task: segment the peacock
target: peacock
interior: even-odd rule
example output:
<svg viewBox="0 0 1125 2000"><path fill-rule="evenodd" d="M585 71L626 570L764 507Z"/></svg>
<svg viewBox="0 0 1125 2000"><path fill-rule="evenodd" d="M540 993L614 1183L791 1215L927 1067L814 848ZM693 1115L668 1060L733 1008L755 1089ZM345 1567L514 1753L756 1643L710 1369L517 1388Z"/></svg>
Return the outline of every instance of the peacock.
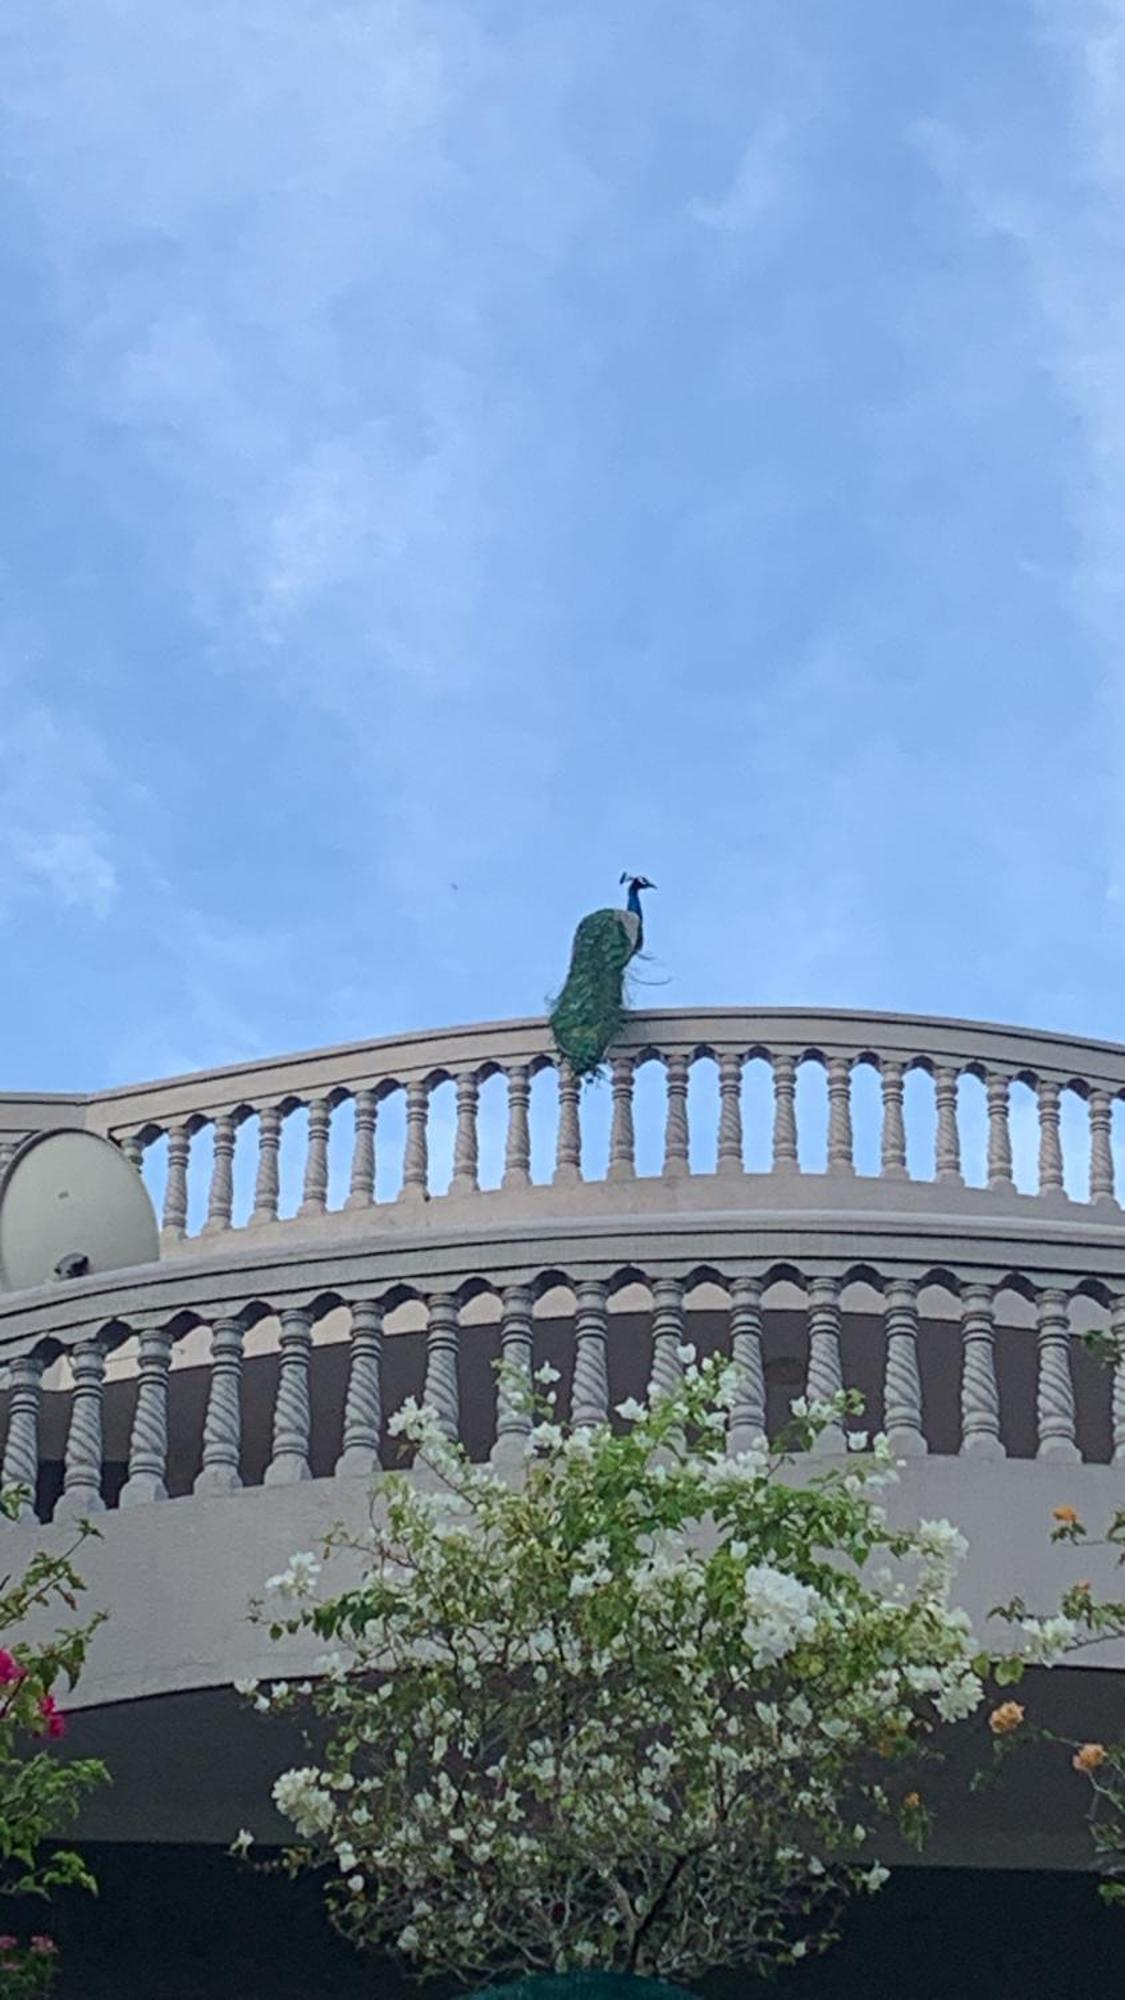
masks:
<svg viewBox="0 0 1125 2000"><path fill-rule="evenodd" d="M625 1013L624 980L627 964L642 948L644 933L641 893L656 886L643 876L632 876L625 872L619 880L628 886L626 909L606 908L590 913L581 920L575 932L567 980L552 1009L550 1021L557 1049L580 1080L598 1074L607 1052L620 1033Z"/></svg>

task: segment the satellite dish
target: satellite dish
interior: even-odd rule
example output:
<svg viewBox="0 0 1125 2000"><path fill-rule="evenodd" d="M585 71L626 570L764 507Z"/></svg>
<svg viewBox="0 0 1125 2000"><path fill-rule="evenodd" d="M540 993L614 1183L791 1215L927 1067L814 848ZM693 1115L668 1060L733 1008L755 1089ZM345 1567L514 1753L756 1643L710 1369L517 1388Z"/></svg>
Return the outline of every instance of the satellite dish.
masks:
<svg viewBox="0 0 1125 2000"><path fill-rule="evenodd" d="M155 1261L159 1255L159 1234L155 1212L138 1170L111 1141L92 1133L64 1128L31 1135L15 1153L0 1184L0 1282L9 1289L22 1289Z"/></svg>

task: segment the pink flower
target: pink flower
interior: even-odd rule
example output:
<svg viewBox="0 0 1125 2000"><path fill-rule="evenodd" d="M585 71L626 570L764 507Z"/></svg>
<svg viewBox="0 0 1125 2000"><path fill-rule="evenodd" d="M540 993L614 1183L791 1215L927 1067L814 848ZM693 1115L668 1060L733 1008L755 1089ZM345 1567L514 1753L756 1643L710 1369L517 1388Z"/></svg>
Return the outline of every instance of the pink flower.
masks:
<svg viewBox="0 0 1125 2000"><path fill-rule="evenodd" d="M18 1944L18 1939L12 1935L4 1935L0 1937L0 1952L8 1953L17 1948Z"/></svg>
<svg viewBox="0 0 1125 2000"><path fill-rule="evenodd" d="M60 1738L65 1732L66 1724L64 1716L57 1708L55 1697L51 1694L47 1694L39 1701L39 1711L45 1720L48 1734L51 1738Z"/></svg>
<svg viewBox="0 0 1125 2000"><path fill-rule="evenodd" d="M0 1685L10 1685L17 1684L26 1677L26 1670L7 1649L0 1648Z"/></svg>
<svg viewBox="0 0 1125 2000"><path fill-rule="evenodd" d="M55 1953L57 1949L52 1937L42 1934L32 1936L30 1943L31 1952L41 1955L50 1955Z"/></svg>

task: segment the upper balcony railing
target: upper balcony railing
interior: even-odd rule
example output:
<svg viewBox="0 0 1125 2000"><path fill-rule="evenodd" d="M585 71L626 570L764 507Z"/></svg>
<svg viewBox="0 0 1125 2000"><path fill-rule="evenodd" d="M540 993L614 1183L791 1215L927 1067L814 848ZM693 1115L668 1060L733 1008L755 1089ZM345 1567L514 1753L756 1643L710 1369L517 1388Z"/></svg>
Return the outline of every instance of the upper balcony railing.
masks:
<svg viewBox="0 0 1125 2000"><path fill-rule="evenodd" d="M112 1137L142 1167L161 1214L165 1249L214 1247L209 1239L231 1228L306 1230L330 1215L338 1228L360 1227L373 1206L417 1225L420 1203L475 1200L492 1185L510 1197L540 1185L563 1191L599 1183L620 1188L617 1209L642 1193L636 1183L684 1183L677 1200L690 1206L773 1206L768 1181L785 1205L796 1199L795 1176L816 1176L815 1195L837 1204L1010 1210L1016 1193L1036 1197L1057 1211L1087 1201L1106 1222L1119 1217L1114 1135L1115 1108L1125 1096L1125 1047L997 1026L883 1014L719 1009L632 1015L609 1068L608 1090L583 1091L555 1055L545 1021L531 1020L429 1032L248 1064L83 1096L0 1098L0 1148L51 1124L78 1124Z"/></svg>

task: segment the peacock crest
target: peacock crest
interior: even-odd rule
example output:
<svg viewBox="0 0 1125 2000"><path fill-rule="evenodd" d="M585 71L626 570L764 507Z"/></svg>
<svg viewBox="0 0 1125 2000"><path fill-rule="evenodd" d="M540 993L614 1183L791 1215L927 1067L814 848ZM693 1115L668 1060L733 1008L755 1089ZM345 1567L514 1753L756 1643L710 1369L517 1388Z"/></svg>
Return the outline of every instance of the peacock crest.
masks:
<svg viewBox="0 0 1125 2000"><path fill-rule="evenodd" d="M627 966L645 942L641 893L656 886L645 877L624 872L619 880L628 887L625 909L607 908L592 912L581 920L575 932L567 980L552 1009L550 1022L557 1050L580 1080L599 1074L607 1053L620 1034L625 1016L625 976Z"/></svg>

